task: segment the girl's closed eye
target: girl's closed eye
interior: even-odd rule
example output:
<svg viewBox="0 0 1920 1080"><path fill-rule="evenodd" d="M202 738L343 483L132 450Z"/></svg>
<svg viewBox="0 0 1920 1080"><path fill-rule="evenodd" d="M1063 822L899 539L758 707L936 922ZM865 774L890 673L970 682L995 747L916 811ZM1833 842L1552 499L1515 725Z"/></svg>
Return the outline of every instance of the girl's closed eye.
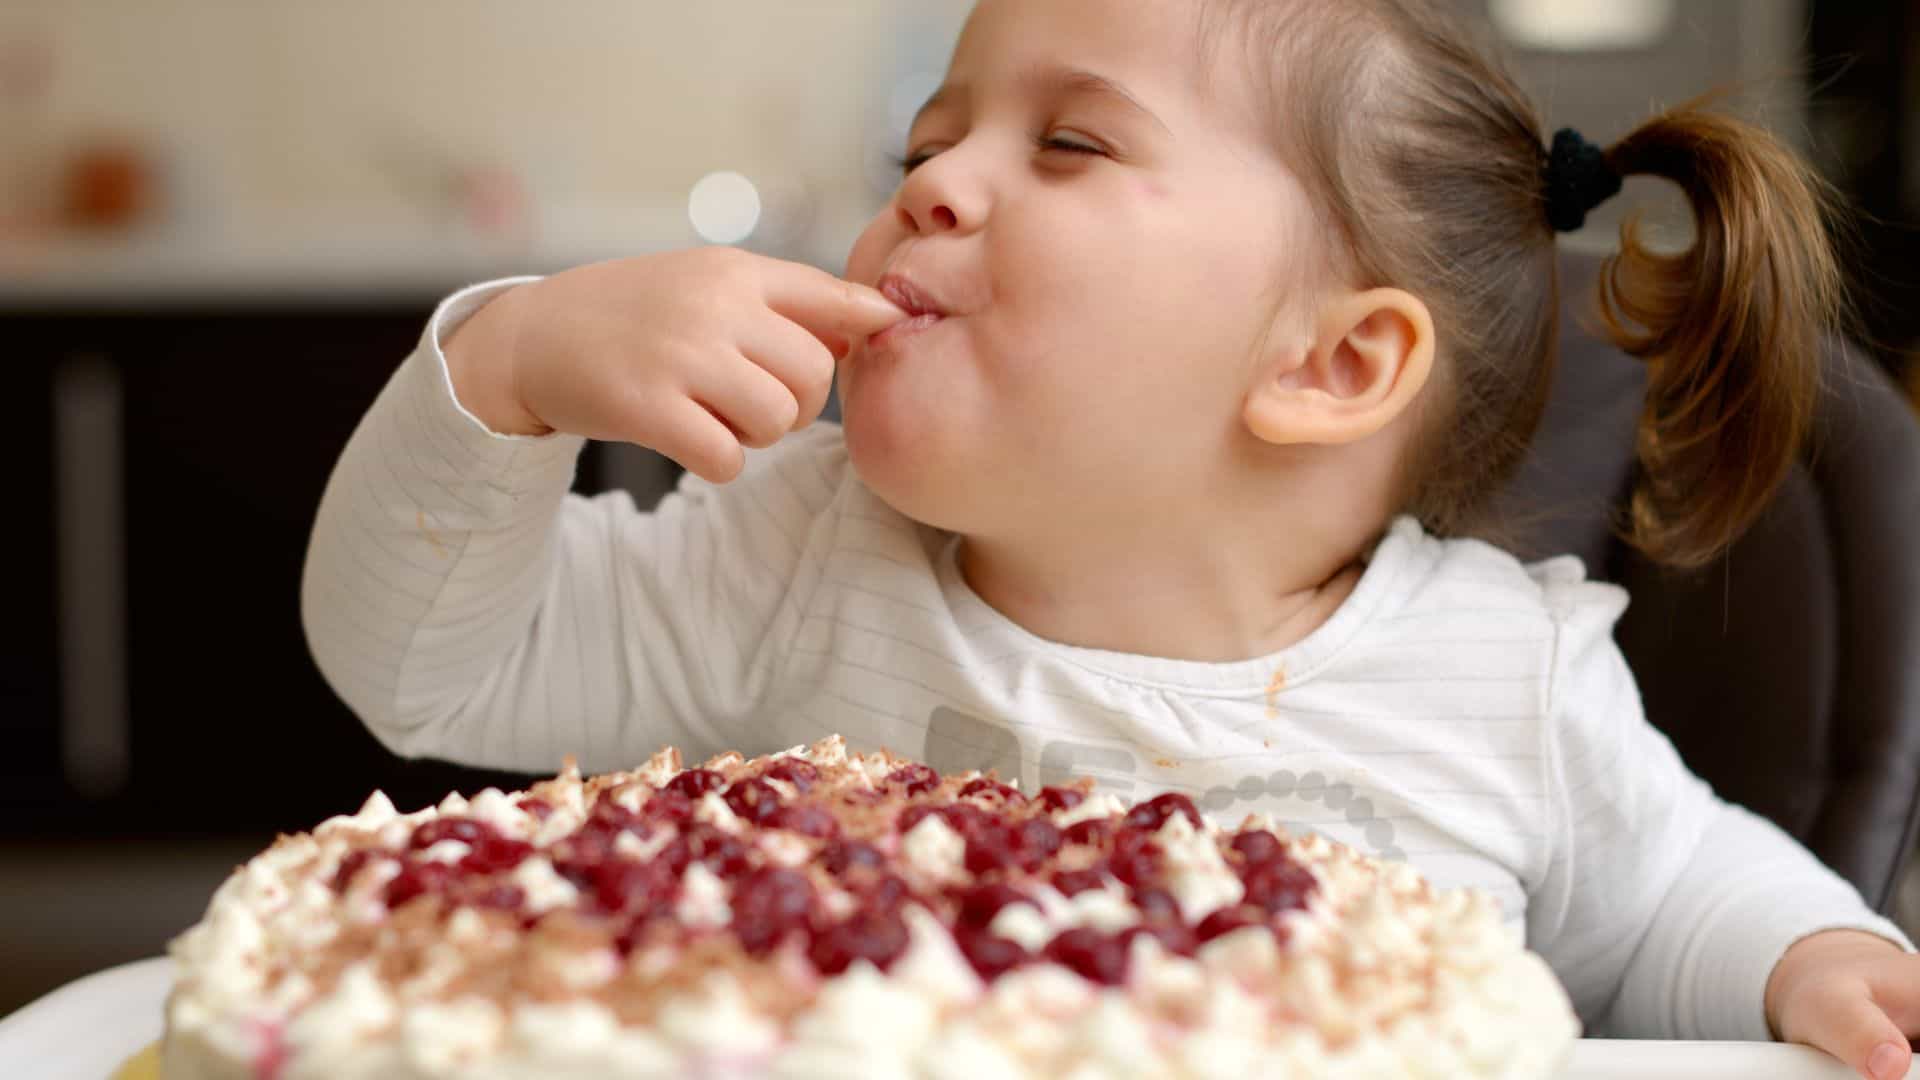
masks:
<svg viewBox="0 0 1920 1080"><path fill-rule="evenodd" d="M898 155L890 155L890 159L903 174L909 174L936 155L932 151L915 151L904 156Z"/></svg>
<svg viewBox="0 0 1920 1080"><path fill-rule="evenodd" d="M1032 141L1034 148L1043 153L1050 152L1089 157L1101 157L1110 156L1110 152L1089 137L1073 132L1051 131L1034 135ZM939 151L920 150L902 156L893 154L892 161L906 175L936 156Z"/></svg>
<svg viewBox="0 0 1920 1080"><path fill-rule="evenodd" d="M1108 152L1089 138L1072 132L1053 132L1037 136L1034 140L1035 148L1042 151L1059 151L1077 155L1106 156Z"/></svg>

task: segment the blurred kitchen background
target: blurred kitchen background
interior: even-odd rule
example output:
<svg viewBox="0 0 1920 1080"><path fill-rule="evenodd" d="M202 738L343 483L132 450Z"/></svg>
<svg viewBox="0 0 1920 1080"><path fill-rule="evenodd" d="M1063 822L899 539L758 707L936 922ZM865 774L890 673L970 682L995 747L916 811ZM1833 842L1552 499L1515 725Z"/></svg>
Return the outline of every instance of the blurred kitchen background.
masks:
<svg viewBox="0 0 1920 1080"><path fill-rule="evenodd" d="M82 973L160 952L232 866L282 832L302 829L383 787L404 809L512 777L392 759L333 697L308 660L297 619L297 580L309 524L334 456L439 297L468 282L707 242L732 243L838 270L860 225L888 196L907 121L937 82L966 5L958 0L569 0L7 0L0 8L0 379L7 405L0 459L14 463L0 640L0 1014ZM1920 368L1920 16L1910 0L1457 0L1501 35L1551 120L1609 139L1651 108L1725 81L1749 85L1737 104L1804 148L1866 214L1853 257L1870 351L1902 378ZM648 501L673 480L672 466L637 448L592 447L581 467L581 490L624 486ZM1570 243L1608 245L1623 203L1673 206L1671 194L1637 181ZM1919 894L1902 906L1909 930L1920 916Z"/></svg>

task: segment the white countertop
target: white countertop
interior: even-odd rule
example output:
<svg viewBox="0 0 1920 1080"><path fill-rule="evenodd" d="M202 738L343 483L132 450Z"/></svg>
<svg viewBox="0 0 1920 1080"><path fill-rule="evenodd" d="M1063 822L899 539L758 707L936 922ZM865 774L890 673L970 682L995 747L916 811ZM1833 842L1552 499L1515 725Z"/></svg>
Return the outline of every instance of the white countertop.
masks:
<svg viewBox="0 0 1920 1080"><path fill-rule="evenodd" d="M601 207L546 213L530 235L489 237L450 223L385 213L316 212L259 223L231 223L214 227L162 226L116 234L53 233L0 235L0 313L287 304L342 304L430 300L464 284L510 274L547 273L589 262L699 244L683 209Z"/></svg>

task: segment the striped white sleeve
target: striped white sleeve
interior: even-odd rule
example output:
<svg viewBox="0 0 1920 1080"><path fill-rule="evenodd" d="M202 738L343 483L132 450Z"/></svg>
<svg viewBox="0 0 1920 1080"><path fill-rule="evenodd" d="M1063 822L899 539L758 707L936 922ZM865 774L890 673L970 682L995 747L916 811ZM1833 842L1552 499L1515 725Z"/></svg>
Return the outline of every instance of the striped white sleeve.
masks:
<svg viewBox="0 0 1920 1080"><path fill-rule="evenodd" d="M754 742L741 726L769 685L798 616L790 595L814 519L832 499L834 473L816 458L840 445L823 424L749 456L743 477L721 488L690 478L653 513L638 512L625 492L588 499L567 494L583 440L572 436L510 437L491 433L456 401L438 343L487 299L527 279L511 279L466 289L447 299L356 430L329 479L310 542L302 585L302 617L311 651L329 683L386 746L398 753L530 771L552 770L567 753L593 772L628 766L669 742L693 758Z"/></svg>
<svg viewBox="0 0 1920 1080"><path fill-rule="evenodd" d="M1552 859L1528 906L1528 942L1560 976L1590 1034L1653 1039L1769 1040L1763 997L1772 967L1796 939L1821 929L1850 928L1876 932L1912 951L1898 927L1869 909L1856 890L1770 821L1722 799L1686 767L1669 739L1645 720L1636 684L1610 632L1626 602L1622 590L1592 583L1562 583L1548 587L1559 621L1546 757L1552 801Z"/></svg>

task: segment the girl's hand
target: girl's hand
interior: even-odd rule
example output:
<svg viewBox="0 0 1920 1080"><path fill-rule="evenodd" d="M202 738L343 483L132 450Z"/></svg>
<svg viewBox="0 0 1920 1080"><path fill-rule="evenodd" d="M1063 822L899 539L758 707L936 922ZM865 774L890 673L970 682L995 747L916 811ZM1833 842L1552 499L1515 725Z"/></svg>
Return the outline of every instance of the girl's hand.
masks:
<svg viewBox="0 0 1920 1080"><path fill-rule="evenodd" d="M1907 1075L1911 1057L1909 1035L1920 1033L1920 955L1907 954L1892 941L1864 931L1834 930L1810 934L1790 947L1770 975L1764 999L1769 1026L1779 1040L1808 1044L1828 1052L1870 1080L1886 1080Z"/></svg>
<svg viewBox="0 0 1920 1080"><path fill-rule="evenodd" d="M478 309L444 344L450 374L459 401L494 432L529 435L561 431L601 440L627 441L652 448L718 484L739 475L746 447L765 447L816 419L826 403L837 358L855 341L907 317L878 292L810 267L720 246L589 264L509 290Z"/></svg>

